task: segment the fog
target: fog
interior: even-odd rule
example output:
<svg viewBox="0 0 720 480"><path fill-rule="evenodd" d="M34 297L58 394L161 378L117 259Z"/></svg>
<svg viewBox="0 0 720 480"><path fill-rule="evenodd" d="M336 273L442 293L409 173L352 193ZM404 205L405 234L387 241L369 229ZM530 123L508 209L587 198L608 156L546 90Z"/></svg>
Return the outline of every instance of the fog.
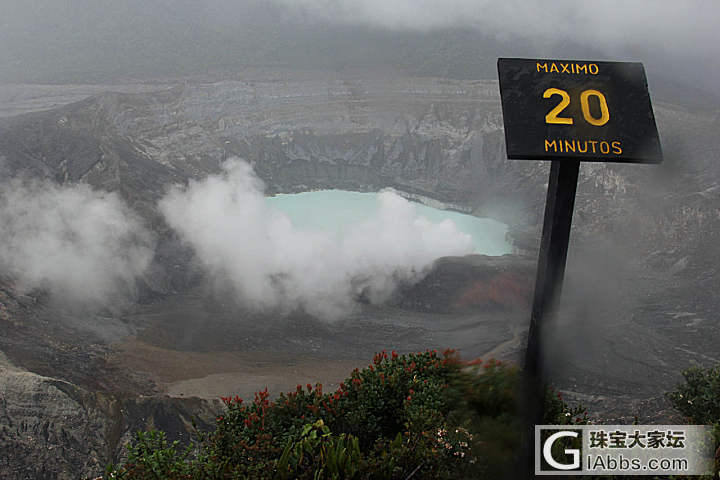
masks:
<svg viewBox="0 0 720 480"><path fill-rule="evenodd" d="M502 1L478 0L395 0L391 1L375 0L354 1L350 0L331 1L325 0L270 0L309 21L351 24L362 24L390 29L414 30L471 27L501 36L516 36L564 39L608 45L659 42L658 47L677 53L687 54L696 39L710 40L720 24L718 18L719 8L716 1L699 0L682 2L662 0L629 2L620 0L607 0L603 2L581 2L570 0L557 0L552 2L533 0L506 0Z"/></svg>
<svg viewBox="0 0 720 480"><path fill-rule="evenodd" d="M131 300L135 293L135 281L143 272L151 260L153 251L153 237L143 226L137 216L128 209L116 194L94 190L87 185L60 186L47 181L25 181L17 178L0 184L0 270L17 278L17 289L24 294L36 289L46 290L57 300L70 304L97 305L105 306L113 302Z"/></svg>
<svg viewBox="0 0 720 480"><path fill-rule="evenodd" d="M277 66L299 68L389 67L402 69L414 74L471 78L496 78L495 61L498 56L513 56L644 61L655 83L680 83L679 94L696 94L689 87L720 93L715 80L720 74L720 55L715 36L720 27L720 6L716 1L692 0L682 2L667 0L629 2L618 0L595 2L522 0L392 0L208 0L200 3L183 0L21 0L0 0L0 81L25 82L100 82L118 79L237 72L252 66Z"/></svg>
<svg viewBox="0 0 720 480"><path fill-rule="evenodd" d="M471 238L458 230L454 223L448 220L434 224L419 216L411 203L394 193L386 192L379 193L379 209L375 216L351 226L340 233L304 230L293 225L284 214L267 203L263 194L264 186L249 164L239 159L230 159L223 166L223 173L192 182L186 187L175 186L160 202L160 209L167 221L196 252L197 258L217 285L230 284L243 304L251 308L289 311L297 308L329 320L351 311L359 296L370 302L380 302L387 299L399 283L418 281L436 258L447 255L465 255L474 250Z"/></svg>

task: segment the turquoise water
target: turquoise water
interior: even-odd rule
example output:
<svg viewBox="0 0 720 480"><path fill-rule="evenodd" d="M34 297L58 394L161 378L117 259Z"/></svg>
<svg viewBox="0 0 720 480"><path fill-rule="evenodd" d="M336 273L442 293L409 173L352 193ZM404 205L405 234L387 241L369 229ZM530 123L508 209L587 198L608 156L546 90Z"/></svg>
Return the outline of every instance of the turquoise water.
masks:
<svg viewBox="0 0 720 480"><path fill-rule="evenodd" d="M323 190L293 194L279 194L273 197L268 197L267 201L285 214L296 228L304 230L316 230L332 232L341 232L348 227L377 215L380 207L377 193L364 193L336 190ZM457 212L437 209L413 202L417 215L437 224L447 219L452 220L460 231L471 236L476 253L488 255L502 255L512 251L505 239L507 225L492 219L482 218Z"/></svg>

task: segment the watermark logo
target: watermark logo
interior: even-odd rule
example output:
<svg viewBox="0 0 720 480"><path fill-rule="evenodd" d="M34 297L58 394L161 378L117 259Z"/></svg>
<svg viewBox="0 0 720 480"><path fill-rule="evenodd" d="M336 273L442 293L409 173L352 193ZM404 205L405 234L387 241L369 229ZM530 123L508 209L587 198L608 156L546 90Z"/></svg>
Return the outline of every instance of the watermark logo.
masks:
<svg viewBox="0 0 720 480"><path fill-rule="evenodd" d="M710 427L693 425L585 425L579 426L544 425L535 427L535 475L612 475L619 474L642 475L700 475L711 474L714 468L714 452L716 447Z"/></svg>
<svg viewBox="0 0 720 480"><path fill-rule="evenodd" d="M561 430L550 434L543 442L542 447L542 466L543 470L554 471L575 471L581 469L581 450L577 448L563 448L563 454L571 458L569 463L565 458L559 461L553 454L553 447L562 442L563 439L577 439L582 434L576 430Z"/></svg>

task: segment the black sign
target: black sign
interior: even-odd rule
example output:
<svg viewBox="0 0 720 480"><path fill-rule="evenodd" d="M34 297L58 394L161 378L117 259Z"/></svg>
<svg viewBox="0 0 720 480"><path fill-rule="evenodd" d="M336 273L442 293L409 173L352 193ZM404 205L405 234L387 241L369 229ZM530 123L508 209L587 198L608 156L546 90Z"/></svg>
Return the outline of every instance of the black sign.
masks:
<svg viewBox="0 0 720 480"><path fill-rule="evenodd" d="M508 159L556 160L567 159L590 161L646 163L661 163L662 153L648 90L644 69L641 63L499 58L498 68Z"/></svg>

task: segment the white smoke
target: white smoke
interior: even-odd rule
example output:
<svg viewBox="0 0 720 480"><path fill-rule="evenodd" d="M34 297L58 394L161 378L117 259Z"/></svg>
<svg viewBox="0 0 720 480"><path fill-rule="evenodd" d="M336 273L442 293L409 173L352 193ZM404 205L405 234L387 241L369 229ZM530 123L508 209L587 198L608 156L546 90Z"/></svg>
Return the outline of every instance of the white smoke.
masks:
<svg viewBox="0 0 720 480"><path fill-rule="evenodd" d="M295 227L285 215L267 203L263 194L264 186L249 164L237 159L230 159L223 165L224 173L193 182L186 187L174 187L160 202L160 209L167 221L195 251L199 260L214 278L228 281L246 304L257 309L280 309L286 311L298 308L327 319L336 317L352 308L357 296L361 294L373 302L386 300L400 281L417 281L436 258L446 255L461 255L473 252L472 239L459 231L451 220L434 224L418 216L412 204L394 193L384 192L379 195L379 210L376 216L352 226L341 233L302 230Z"/></svg>
<svg viewBox="0 0 720 480"><path fill-rule="evenodd" d="M110 302L134 294L134 279L141 274L152 258L153 238L116 194L93 190L87 185L60 186L49 182L13 180L0 184L0 270L16 278L20 293L39 288L47 289L58 299L73 303L92 304Z"/></svg>

